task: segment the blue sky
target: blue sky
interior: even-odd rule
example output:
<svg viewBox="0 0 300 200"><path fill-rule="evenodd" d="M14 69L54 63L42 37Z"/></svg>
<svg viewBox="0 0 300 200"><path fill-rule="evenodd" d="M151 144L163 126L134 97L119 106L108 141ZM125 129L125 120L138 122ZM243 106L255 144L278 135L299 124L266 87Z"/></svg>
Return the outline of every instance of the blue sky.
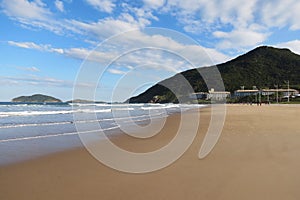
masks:
<svg viewBox="0 0 300 200"><path fill-rule="evenodd" d="M196 66L200 67L225 62L260 45L267 45L291 49L294 52L300 54L300 0L287 0L283 2L278 0L251 0L247 1L233 0L184 0L146 0L142 1L90 0L0 0L0 47L1 51L0 58L0 101L9 101L13 98L20 95L29 95L37 93L52 95L63 100L73 99L74 84L77 97L108 101L122 101L143 91L155 83L176 73Z"/></svg>

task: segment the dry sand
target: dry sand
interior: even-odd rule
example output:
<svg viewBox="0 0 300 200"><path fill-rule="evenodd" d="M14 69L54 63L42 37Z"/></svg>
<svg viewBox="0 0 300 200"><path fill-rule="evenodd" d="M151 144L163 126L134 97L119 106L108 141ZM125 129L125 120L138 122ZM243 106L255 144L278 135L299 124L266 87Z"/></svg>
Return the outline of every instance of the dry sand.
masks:
<svg viewBox="0 0 300 200"><path fill-rule="evenodd" d="M0 200L24 199L33 200L62 199L79 200L88 199L126 199L130 200L139 199L178 199L192 200L196 199L215 200L246 200L261 199L284 200L300 199L300 106L273 106L227 105L227 115L224 128L218 143L209 156L202 160L198 159L198 153L210 120L210 108L201 109L201 124L196 138L191 146L181 158L168 167L155 172L144 174L131 174L119 172L108 168L92 157L84 148L67 151L12 165L0 167ZM174 131L178 126L180 115L172 115L168 119L165 127L160 134L148 139L133 139L127 136L123 136L113 139L114 143L125 149L137 152L146 152L166 145L174 135ZM189 123L194 123L193 112L189 112L191 119Z"/></svg>

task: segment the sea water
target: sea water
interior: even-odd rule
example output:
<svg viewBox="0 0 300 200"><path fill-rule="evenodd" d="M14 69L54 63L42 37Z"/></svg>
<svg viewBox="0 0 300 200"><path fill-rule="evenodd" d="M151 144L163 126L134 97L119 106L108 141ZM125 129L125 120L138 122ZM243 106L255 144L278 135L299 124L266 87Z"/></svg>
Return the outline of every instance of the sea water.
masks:
<svg viewBox="0 0 300 200"><path fill-rule="evenodd" d="M123 124L130 120L141 125L149 122L155 118L164 118L173 113L177 113L189 110L195 108L203 107L203 105L171 104L115 104L81 103L22 103L2 102L0 105L0 165L16 162L59 151L75 147L82 145L78 136L78 131L75 124L86 125L86 131L96 131L88 124L97 122L102 130L118 130L120 123Z"/></svg>

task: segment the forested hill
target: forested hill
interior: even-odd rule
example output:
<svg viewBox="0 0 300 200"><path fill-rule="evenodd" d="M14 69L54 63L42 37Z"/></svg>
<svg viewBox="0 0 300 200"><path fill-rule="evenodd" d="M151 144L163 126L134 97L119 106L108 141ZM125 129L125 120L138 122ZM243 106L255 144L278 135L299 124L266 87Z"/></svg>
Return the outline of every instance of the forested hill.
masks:
<svg viewBox="0 0 300 200"><path fill-rule="evenodd" d="M220 72L226 90L232 92L243 86L250 89L254 86L258 88L274 88L274 85L278 85L282 87L287 83L284 81L289 81L291 86L298 89L300 88L300 56L292 52L288 49L280 49L266 46L262 46L223 64L219 64L216 66ZM208 90L204 81L200 74L205 73L210 67L201 67L203 68L194 69L182 72L172 77L162 81L147 90L141 94L128 100L131 103L145 103L153 101L163 103L172 102L176 102L178 101L174 94L168 89L161 85L166 85L181 96L188 95L185 87L181 87L180 84L179 78L182 74L186 78L196 93L197 92L207 92Z"/></svg>

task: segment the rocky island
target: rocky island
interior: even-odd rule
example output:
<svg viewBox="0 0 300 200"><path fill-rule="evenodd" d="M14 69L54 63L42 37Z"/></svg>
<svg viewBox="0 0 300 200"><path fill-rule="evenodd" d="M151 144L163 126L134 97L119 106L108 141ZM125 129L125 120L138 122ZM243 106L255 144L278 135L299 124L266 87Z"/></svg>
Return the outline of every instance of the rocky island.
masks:
<svg viewBox="0 0 300 200"><path fill-rule="evenodd" d="M63 102L61 100L50 96L39 94L33 94L35 95L27 96L23 96L17 97L13 99L12 98L12 102L29 103L59 103Z"/></svg>

